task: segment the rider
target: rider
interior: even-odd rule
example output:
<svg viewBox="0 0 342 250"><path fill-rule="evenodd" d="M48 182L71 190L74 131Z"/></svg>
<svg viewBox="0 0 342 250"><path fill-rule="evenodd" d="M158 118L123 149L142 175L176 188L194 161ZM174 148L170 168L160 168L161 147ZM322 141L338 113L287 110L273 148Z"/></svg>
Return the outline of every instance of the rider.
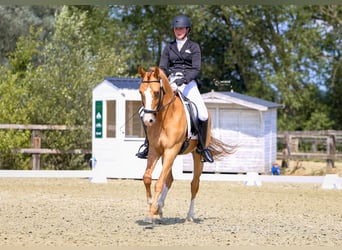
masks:
<svg viewBox="0 0 342 250"><path fill-rule="evenodd" d="M198 43L190 40L189 36L192 26L188 17L184 15L179 15L174 18L172 24L172 28L175 36L175 40L167 45L163 50L159 66L169 78L172 87L179 90L197 106L198 114L198 140L199 142L197 147L202 156L204 162L213 162L214 160L210 151L206 146L208 126L208 111L199 91L199 83L198 78L200 73L201 63L201 51ZM146 147L141 153L139 148L139 151L136 155L140 158L146 159L148 154L148 142L146 138L144 145Z"/></svg>

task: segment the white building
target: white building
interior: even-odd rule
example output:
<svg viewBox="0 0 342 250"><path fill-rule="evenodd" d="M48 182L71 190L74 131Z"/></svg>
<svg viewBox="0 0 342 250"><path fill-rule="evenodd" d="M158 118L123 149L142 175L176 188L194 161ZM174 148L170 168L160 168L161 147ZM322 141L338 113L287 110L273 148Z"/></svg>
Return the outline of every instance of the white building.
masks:
<svg viewBox="0 0 342 250"><path fill-rule="evenodd" d="M205 163L204 172L215 173L244 173L249 172L270 173L272 164L276 159L277 110L281 105L256 98L232 92L210 92L202 95L212 116L212 135L228 144L239 146L235 153L211 164ZM101 169L105 176L111 178L142 178L146 165L146 160L138 159L135 155L144 140L144 131L138 113L141 103L140 95L138 91L141 78L107 78L93 89L92 157L96 159L96 169ZM192 160L191 155L177 157L173 169L175 179L182 177L192 170ZM153 176L155 178L159 175L160 167L160 162Z"/></svg>

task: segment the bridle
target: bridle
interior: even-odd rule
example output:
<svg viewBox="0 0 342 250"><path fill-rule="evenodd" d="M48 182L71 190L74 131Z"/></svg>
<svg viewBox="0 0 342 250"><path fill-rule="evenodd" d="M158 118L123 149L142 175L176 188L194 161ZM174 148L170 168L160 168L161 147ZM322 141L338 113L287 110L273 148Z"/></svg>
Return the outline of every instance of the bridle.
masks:
<svg viewBox="0 0 342 250"><path fill-rule="evenodd" d="M149 113L156 114L161 110L163 109L174 101L176 96L176 92L175 91L173 97L170 101L170 102L165 105L162 105L162 101L165 93L165 91L163 87L163 83L161 78L160 80L144 80L140 83L149 83L158 82L160 85L160 89L158 99L158 103L156 109L152 110L153 109L147 109L145 108L143 109L144 113ZM144 107L144 104L143 105Z"/></svg>

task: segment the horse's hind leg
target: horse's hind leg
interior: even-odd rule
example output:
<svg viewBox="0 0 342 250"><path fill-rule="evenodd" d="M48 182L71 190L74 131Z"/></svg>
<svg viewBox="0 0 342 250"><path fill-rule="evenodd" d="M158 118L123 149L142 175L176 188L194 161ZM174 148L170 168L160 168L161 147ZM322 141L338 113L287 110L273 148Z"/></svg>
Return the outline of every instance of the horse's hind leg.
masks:
<svg viewBox="0 0 342 250"><path fill-rule="evenodd" d="M194 152L193 153L194 167L193 174L193 178L191 184L191 200L189 209L187 215L186 220L191 222L194 221L194 216L195 212L194 211L195 199L199 189L200 178L203 168L203 162L201 161L201 157L198 153Z"/></svg>

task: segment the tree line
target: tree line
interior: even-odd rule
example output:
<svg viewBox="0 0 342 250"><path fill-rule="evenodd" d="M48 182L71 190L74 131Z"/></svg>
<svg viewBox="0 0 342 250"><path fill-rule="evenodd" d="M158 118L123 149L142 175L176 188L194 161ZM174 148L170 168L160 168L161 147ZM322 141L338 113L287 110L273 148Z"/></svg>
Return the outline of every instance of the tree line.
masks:
<svg viewBox="0 0 342 250"><path fill-rule="evenodd" d="M193 24L191 38L200 44L202 51L202 67L201 78L203 85L201 92L215 91L234 91L283 104L284 108L278 111L278 130L309 130L342 129L341 95L342 91L341 55L342 47L342 5L189 5L146 5L70 6L0 6L0 123L43 124L63 124L91 128L91 91L105 76L138 77L137 69L140 64L146 68L159 64L161 52L166 43L173 39L171 24L173 16L180 14L188 15ZM29 158L12 154L10 149L28 146L30 134L13 131L0 131L0 168L22 168L29 165ZM71 147L90 148L91 129L84 129L66 136L53 131L45 135L44 141L51 147L67 149ZM52 168L68 165L72 168L84 167L84 159L79 156L45 156L46 165Z"/></svg>

